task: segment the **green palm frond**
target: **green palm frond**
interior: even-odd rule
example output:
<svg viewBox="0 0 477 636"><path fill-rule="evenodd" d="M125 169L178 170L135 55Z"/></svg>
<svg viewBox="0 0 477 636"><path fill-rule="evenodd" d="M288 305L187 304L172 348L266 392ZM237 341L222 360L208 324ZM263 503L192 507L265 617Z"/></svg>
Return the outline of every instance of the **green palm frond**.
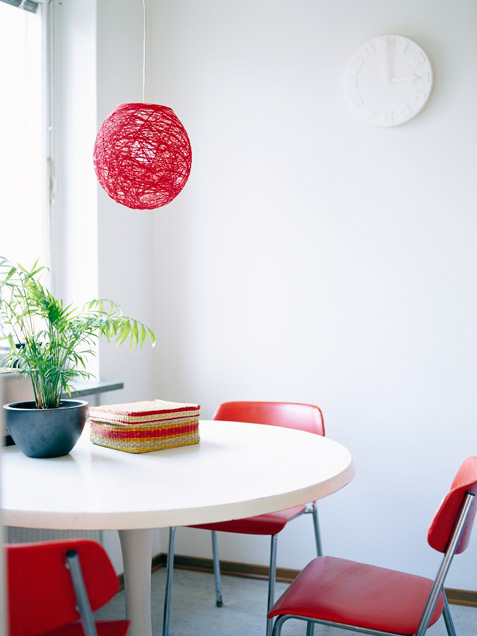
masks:
<svg viewBox="0 0 477 636"><path fill-rule="evenodd" d="M94 354L94 344L102 338L119 346L130 339L130 348L142 347L148 338L155 346L155 335L151 329L137 320L124 315L120 306L110 299L94 299L87 303L81 311L70 305L65 306L62 300L55 298L39 280L46 268L38 265L37 260L29 270L0 256L0 338L8 342L10 349L1 364L29 377L32 383L36 403L38 408L50 408L58 406L63 392L70 393L72 382L79 377L87 379L91 375L86 369L86 360Z"/></svg>

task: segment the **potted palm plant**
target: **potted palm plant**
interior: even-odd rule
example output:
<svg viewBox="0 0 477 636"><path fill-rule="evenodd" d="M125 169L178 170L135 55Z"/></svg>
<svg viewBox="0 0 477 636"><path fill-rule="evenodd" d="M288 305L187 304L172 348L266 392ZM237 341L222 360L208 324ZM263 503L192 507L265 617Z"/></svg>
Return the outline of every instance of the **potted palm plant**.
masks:
<svg viewBox="0 0 477 636"><path fill-rule="evenodd" d="M64 303L53 295L39 280L47 269L36 262L29 269L0 257L0 304L1 338L9 343L9 348L0 365L29 378L33 389L34 401L13 403L4 405L7 426L14 441L27 456L34 457L55 457L68 454L76 443L83 429L87 415L87 401L61 398L66 394L70 396L73 380L90 378L92 374L87 369L87 360L95 354L94 345L101 338L116 342L117 347L129 339L131 347L142 347L148 338L154 346L155 334L144 324L123 314L120 306L111 300L95 299L89 302L80 310Z"/></svg>

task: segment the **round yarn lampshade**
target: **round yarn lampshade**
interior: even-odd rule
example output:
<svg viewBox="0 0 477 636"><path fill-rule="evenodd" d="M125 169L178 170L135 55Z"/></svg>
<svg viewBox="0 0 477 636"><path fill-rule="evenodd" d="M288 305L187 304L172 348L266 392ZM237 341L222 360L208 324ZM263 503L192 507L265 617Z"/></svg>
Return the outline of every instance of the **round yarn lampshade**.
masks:
<svg viewBox="0 0 477 636"><path fill-rule="evenodd" d="M120 104L101 125L96 138L94 150L94 166L99 183L110 197L119 203L133 209L154 209L170 203L183 189L190 175L192 156L190 143L187 133L172 109L161 105L138 103Z"/></svg>

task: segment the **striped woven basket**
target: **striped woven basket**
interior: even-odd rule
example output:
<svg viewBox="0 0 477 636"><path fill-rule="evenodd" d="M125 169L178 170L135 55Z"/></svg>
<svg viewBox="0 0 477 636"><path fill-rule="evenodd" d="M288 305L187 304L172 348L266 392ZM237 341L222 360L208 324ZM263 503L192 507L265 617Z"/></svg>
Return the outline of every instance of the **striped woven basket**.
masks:
<svg viewBox="0 0 477 636"><path fill-rule="evenodd" d="M128 403L107 405L89 408L90 426L90 438L93 443L115 449L133 453L149 452L174 447L199 443L199 426L200 406L195 404L186 404L157 400Z"/></svg>

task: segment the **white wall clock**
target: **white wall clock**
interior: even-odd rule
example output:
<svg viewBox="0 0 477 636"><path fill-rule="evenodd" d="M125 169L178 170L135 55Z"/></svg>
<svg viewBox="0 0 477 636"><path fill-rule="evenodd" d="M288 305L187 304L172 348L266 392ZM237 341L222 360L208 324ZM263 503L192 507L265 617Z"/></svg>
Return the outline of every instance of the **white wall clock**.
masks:
<svg viewBox="0 0 477 636"><path fill-rule="evenodd" d="M412 40L398 35L385 35L370 40L361 46L352 57L346 69L344 82L345 94L348 103L358 118L368 123L380 126L395 126L405 123L414 117L423 109L431 93L433 78L431 65L425 52Z"/></svg>

